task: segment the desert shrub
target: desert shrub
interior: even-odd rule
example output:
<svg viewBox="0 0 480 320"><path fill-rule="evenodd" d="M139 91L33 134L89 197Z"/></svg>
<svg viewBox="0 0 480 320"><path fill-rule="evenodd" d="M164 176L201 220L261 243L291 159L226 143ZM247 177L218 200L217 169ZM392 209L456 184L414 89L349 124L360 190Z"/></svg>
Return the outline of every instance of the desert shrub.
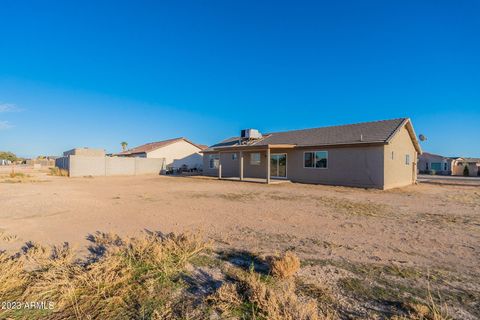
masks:
<svg viewBox="0 0 480 320"><path fill-rule="evenodd" d="M24 269L24 262L8 255L4 251L0 255L0 301L17 301L22 295L27 285L29 278L27 274Z"/></svg>
<svg viewBox="0 0 480 320"><path fill-rule="evenodd" d="M207 299L217 311L218 311L225 317L235 315L239 315L242 319L246 317L254 319L289 320L306 320L331 319L332 315L328 314L320 315L318 308L317 302L313 299L298 295L296 292L295 282L289 280L275 281L270 281L260 274L256 273L253 268L248 271L237 269L231 269L227 272L229 276L235 282L225 284Z"/></svg>
<svg viewBox="0 0 480 320"><path fill-rule="evenodd" d="M178 298L183 285L181 274L186 271L186 265L192 257L201 252L209 246L199 236L149 233L138 238L124 239L113 235L97 234L96 238L103 250L94 250L91 257L86 260L78 260L68 245L58 246L47 249L35 244L30 244L20 253L13 256L0 255L0 300L5 301L55 301L55 310L42 315L42 319L131 319L144 318L149 319L155 316L165 319L167 314L175 317L175 310L171 310L173 302ZM0 318L11 316L18 317L15 310L0 311ZM28 316L35 318L35 309Z"/></svg>
<svg viewBox="0 0 480 320"><path fill-rule="evenodd" d="M69 176L69 174L67 170L58 168L59 167L53 167L49 168L50 172L49 175L54 176Z"/></svg>
<svg viewBox="0 0 480 320"><path fill-rule="evenodd" d="M295 274L300 268L300 260L293 252L289 251L278 257L274 257L270 259L270 270L272 275L276 277L284 279L289 278Z"/></svg>
<svg viewBox="0 0 480 320"><path fill-rule="evenodd" d="M24 173L18 172L14 172L12 171L9 175L10 178L18 178L22 179L30 177L30 176Z"/></svg>
<svg viewBox="0 0 480 320"><path fill-rule="evenodd" d="M413 303L406 306L409 310L407 316L394 316L389 319L393 320L449 320L454 319L449 315L447 305L440 306L435 303L433 298L431 294L429 294L427 304Z"/></svg>

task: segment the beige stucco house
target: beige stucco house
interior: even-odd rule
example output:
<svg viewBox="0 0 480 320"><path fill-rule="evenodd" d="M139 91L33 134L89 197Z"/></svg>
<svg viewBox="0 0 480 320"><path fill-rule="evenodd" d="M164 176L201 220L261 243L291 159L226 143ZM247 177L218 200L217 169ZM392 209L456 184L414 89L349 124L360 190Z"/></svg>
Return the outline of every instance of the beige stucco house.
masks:
<svg viewBox="0 0 480 320"><path fill-rule="evenodd" d="M433 174L448 175L459 176L463 176L464 174L465 167L468 167L468 176L480 176L480 158L454 157L446 157L439 155L423 152L419 157L418 165L418 169L419 173Z"/></svg>
<svg viewBox="0 0 480 320"><path fill-rule="evenodd" d="M165 158L165 168L178 169L184 167L191 169L201 169L203 164L203 156L200 152L207 147L205 146L196 144L185 138L181 137L181 138L172 139L149 143L127 150L116 155L116 156L127 157L156 158Z"/></svg>
<svg viewBox="0 0 480 320"><path fill-rule="evenodd" d="M418 155L422 153L411 122L408 118L397 119L337 126L272 133L262 135L254 134L254 138L248 137L249 130L242 130L243 137L236 137L227 139L204 150L204 159L203 174L222 178L238 177L241 181L251 178L260 178L269 183L274 179L287 179L294 182L362 187L385 189L410 185L416 182L416 167Z"/></svg>
<svg viewBox="0 0 480 320"><path fill-rule="evenodd" d="M465 166L466 167L468 167L468 171L469 175L473 177L480 176L480 158L466 158L462 157L454 160L452 164L452 175L460 176L464 175Z"/></svg>
<svg viewBox="0 0 480 320"><path fill-rule="evenodd" d="M440 155L424 152L419 156L418 163L418 169L419 173L428 174L452 175L457 157L445 157Z"/></svg>

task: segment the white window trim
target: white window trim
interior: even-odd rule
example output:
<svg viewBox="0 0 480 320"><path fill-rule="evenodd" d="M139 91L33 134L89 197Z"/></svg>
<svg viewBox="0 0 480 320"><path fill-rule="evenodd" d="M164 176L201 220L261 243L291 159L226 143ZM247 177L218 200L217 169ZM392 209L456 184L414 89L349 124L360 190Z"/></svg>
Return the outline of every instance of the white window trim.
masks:
<svg viewBox="0 0 480 320"><path fill-rule="evenodd" d="M209 157L209 169L216 170L218 170L218 165L217 167L213 166L212 168L212 163L216 163L214 162L211 161L216 159L213 159L213 157L217 157L218 162L220 159L220 155L218 154L210 154Z"/></svg>
<svg viewBox="0 0 480 320"><path fill-rule="evenodd" d="M303 161L303 168L306 169L328 169L329 163L329 155L328 151L324 150L316 150L312 151L304 151L303 154L302 163ZM327 166L325 167L316 167L315 164L316 161L315 160L316 156L315 155L316 152L325 152L326 154L327 162ZM314 154L313 161L314 166L310 167L305 167L305 153L312 153Z"/></svg>
<svg viewBox="0 0 480 320"><path fill-rule="evenodd" d="M250 153L250 159L249 164L253 166L260 166L261 164L261 159L262 157L260 152L254 152ZM253 158L251 157L255 154L258 154L259 156L259 158L258 163L252 163Z"/></svg>

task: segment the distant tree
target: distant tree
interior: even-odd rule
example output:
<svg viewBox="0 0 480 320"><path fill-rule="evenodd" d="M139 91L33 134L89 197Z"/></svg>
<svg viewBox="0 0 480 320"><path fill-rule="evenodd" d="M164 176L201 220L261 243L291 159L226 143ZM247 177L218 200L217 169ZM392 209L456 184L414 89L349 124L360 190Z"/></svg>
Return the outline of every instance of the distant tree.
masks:
<svg viewBox="0 0 480 320"><path fill-rule="evenodd" d="M20 159L13 153L11 152L0 151L0 159L7 160L14 162Z"/></svg>
<svg viewBox="0 0 480 320"><path fill-rule="evenodd" d="M468 165L465 165L463 172L464 177L465 176L469 176L470 175Z"/></svg>
<svg viewBox="0 0 480 320"><path fill-rule="evenodd" d="M124 141L125 142L121 142L122 150L125 151L127 150L128 143Z"/></svg>

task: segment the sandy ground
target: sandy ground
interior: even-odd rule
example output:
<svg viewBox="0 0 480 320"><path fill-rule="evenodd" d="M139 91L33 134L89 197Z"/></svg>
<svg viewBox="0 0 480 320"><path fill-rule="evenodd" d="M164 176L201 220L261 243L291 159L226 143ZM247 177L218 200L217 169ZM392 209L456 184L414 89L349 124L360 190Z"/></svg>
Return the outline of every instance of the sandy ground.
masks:
<svg viewBox="0 0 480 320"><path fill-rule="evenodd" d="M146 229L163 232L197 230L215 241L218 246L269 254L287 249L294 250L303 260L322 259L345 260L362 263L393 264L403 266L448 270L470 275L474 278L480 276L480 187L424 184L388 191L296 184L291 183L272 185L224 181L203 177L178 177L156 176L77 178L52 177L43 172L30 172L30 177L19 183L4 176L0 180L0 212L0 231L4 241L3 248L16 249L29 240L52 244L67 242L80 246L87 244L86 236L97 231L112 232L122 235L134 235Z"/></svg>

